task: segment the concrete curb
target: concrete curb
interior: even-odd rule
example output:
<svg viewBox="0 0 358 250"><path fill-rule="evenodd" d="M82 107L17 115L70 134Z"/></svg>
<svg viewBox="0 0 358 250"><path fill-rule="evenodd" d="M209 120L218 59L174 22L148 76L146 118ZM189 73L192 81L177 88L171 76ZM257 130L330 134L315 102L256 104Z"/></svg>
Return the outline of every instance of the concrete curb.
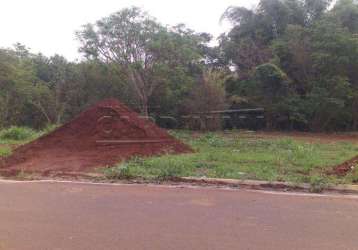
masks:
<svg viewBox="0 0 358 250"><path fill-rule="evenodd" d="M296 183L288 182L268 181L246 180L231 179L211 178L183 177L174 177L167 181L158 182L157 184L164 183L182 183L201 186L220 186L256 190L268 190L289 192L290 191L294 191L310 193L314 193L310 184L306 183ZM104 174L98 173L89 173L72 172L68 173L52 173L47 180L67 180L72 178L76 180L81 179L91 182L98 180L101 183L114 183L110 180L106 179ZM328 193L351 194L358 195L358 185L340 184L342 185L327 185L322 188L321 192L315 192L318 193ZM138 180L134 179L125 181L126 184L137 184L144 183L142 184L155 183L150 181ZM44 180L42 176L37 176L32 180ZM14 178L5 178L0 176L0 180L10 180Z"/></svg>
<svg viewBox="0 0 358 250"><path fill-rule="evenodd" d="M312 192L312 188L310 184L306 183L301 183L281 182L273 181L271 182L267 181L245 180L230 179L210 178L180 177L182 178L178 178L178 181L195 184L204 185L219 185L249 189L260 190L268 190L291 191ZM347 194L358 194L358 185L329 185L322 188L322 192L329 192Z"/></svg>

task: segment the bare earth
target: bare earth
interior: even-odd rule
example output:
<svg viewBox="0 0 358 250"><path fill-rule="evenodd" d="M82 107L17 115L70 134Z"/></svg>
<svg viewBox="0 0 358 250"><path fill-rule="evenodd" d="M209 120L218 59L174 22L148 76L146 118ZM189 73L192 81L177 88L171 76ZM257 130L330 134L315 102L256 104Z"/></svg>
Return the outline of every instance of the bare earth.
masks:
<svg viewBox="0 0 358 250"><path fill-rule="evenodd" d="M33 249L37 250L50 249L122 249L151 249L155 250L184 249L206 250L233 249L286 249L346 249L357 249L358 213L358 198L350 196L323 196L271 193L237 190L228 190L209 188L181 188L134 185L102 185L59 183L26 183L0 182L0 249Z"/></svg>

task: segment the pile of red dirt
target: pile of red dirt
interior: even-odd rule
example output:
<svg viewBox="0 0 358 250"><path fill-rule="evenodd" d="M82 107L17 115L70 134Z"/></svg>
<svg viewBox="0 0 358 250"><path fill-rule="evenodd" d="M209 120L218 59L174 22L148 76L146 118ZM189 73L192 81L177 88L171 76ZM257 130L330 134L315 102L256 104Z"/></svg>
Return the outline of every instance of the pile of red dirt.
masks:
<svg viewBox="0 0 358 250"><path fill-rule="evenodd" d="M150 121L142 118L123 104L114 99L109 99L96 104L80 114L73 120L52 132L30 143L17 148L10 157L4 159L0 164L0 171L4 173L16 173L20 171L48 173L53 172L84 172L92 170L97 167L111 166L123 160L136 156L151 156L166 153L187 153L192 152L191 148L176 139Z"/></svg>
<svg viewBox="0 0 358 250"><path fill-rule="evenodd" d="M333 174L339 176L344 176L348 174L348 173L352 171L356 168L358 168L358 156L354 158L341 164L334 167L332 175Z"/></svg>

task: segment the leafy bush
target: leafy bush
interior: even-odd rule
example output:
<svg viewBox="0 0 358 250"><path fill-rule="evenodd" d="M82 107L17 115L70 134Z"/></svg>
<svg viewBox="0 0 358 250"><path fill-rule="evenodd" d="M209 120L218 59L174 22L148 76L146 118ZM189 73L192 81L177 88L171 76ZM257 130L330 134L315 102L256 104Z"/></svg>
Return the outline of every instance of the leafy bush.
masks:
<svg viewBox="0 0 358 250"><path fill-rule="evenodd" d="M14 126L7 129L0 131L0 139L7 140L16 140L18 141L23 140L27 140L32 138L36 136L36 131L26 127L18 127Z"/></svg>

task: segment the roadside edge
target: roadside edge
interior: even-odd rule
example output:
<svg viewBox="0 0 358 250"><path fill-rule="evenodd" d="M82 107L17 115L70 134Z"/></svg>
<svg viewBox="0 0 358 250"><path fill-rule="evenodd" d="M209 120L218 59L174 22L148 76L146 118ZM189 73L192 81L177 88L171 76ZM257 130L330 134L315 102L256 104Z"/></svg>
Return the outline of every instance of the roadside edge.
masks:
<svg viewBox="0 0 358 250"><path fill-rule="evenodd" d="M175 177L164 180L153 181L140 179L122 179L114 180L106 178L105 174L97 173L89 173L68 172L64 173L52 173L46 176L38 175L31 175L26 178L15 178L0 176L0 181L12 181L10 180L32 182L41 181L82 181L92 183L109 183L138 184L159 184L157 185L165 184L174 185L187 184L195 186L209 186L226 187L242 189L261 190L268 190L288 192L321 193L328 193L353 194L358 195L358 185L341 184L337 185L328 184L317 191L313 191L312 185L305 183L282 182L276 181L245 180L233 179L212 178L200 177L202 178L194 177Z"/></svg>

